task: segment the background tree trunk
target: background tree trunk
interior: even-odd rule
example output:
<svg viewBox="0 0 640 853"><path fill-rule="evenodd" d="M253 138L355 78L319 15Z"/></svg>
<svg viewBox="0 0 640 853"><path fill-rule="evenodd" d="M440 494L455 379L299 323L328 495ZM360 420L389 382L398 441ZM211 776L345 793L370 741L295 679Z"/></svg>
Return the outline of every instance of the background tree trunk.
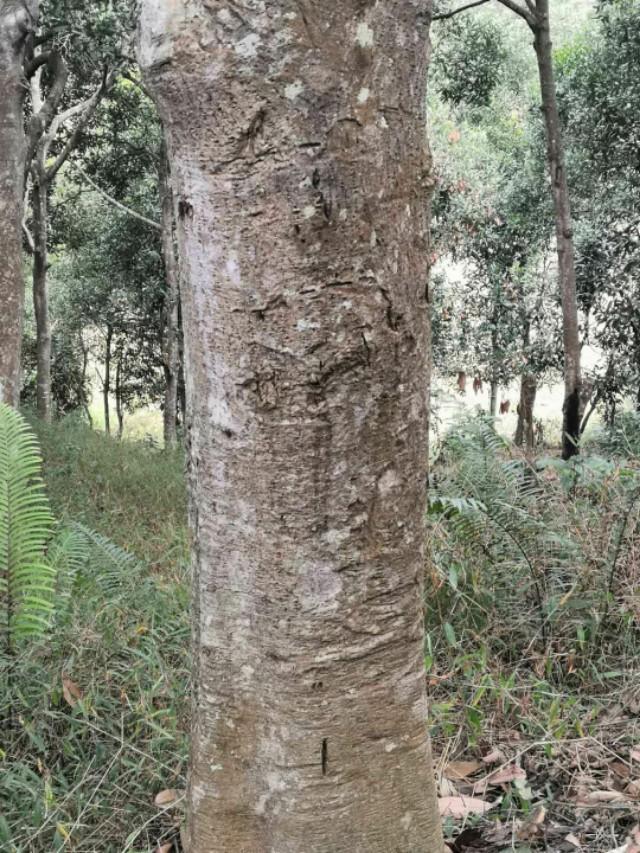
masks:
<svg viewBox="0 0 640 853"><path fill-rule="evenodd" d="M547 142L547 154L555 212L557 249L563 318L565 398L563 408L563 433L562 452L563 458L567 459L579 452L580 427L581 353L576 287L575 260L572 217L554 75L549 14L549 0L536 0L534 43L539 73Z"/></svg>
<svg viewBox="0 0 640 853"><path fill-rule="evenodd" d="M535 446L534 413L534 409L537 392L537 380L535 374L527 373L522 375L521 379L520 398L518 406L518 418L515 436L515 441L516 445L523 447L529 452L532 452Z"/></svg>
<svg viewBox="0 0 640 853"><path fill-rule="evenodd" d="M124 431L124 411L123 400L122 377L122 353L119 351L116 364L115 389L115 394L116 410L118 425L118 430L117 435L118 441L122 439Z"/></svg>
<svg viewBox="0 0 640 853"><path fill-rule="evenodd" d="M38 416L46 422L51 422L51 358L52 338L49 308L47 267L48 261L47 239L48 235L48 206L46 178L42 183L39 175L34 174L32 196L33 220L33 298L36 327L37 369L36 403Z"/></svg>
<svg viewBox="0 0 640 853"><path fill-rule="evenodd" d="M110 399L109 401L111 386L111 366L112 350L113 330L111 326L108 326L105 347L104 377L103 382L103 395L104 417L105 431L107 435L111 435L110 422Z"/></svg>
<svg viewBox="0 0 640 853"><path fill-rule="evenodd" d="M422 608L427 437L428 313L426 212L431 183L424 117L428 17L423 0L395 0L374 4L353 0L246 2L211 9L191 0L147 0L143 3L140 60L168 131L178 210L188 392L192 523L195 539L195 689L186 842L190 852L351 853L439 853L443 849L426 725Z"/></svg>
<svg viewBox="0 0 640 853"><path fill-rule="evenodd" d="M165 446L171 448L177 445L178 388L180 347L179 310L179 276L175 242L174 200L170 179L170 169L167 157L166 147L163 143L160 156L159 171L159 185L161 208L162 240L162 249L166 282L163 352L163 361L165 377L164 409L163 414Z"/></svg>
<svg viewBox="0 0 640 853"><path fill-rule="evenodd" d="M497 381L493 380L490 384L490 395L489 412L490 416L494 418L497 417L498 409L498 397L499 387Z"/></svg>
<svg viewBox="0 0 640 853"><path fill-rule="evenodd" d="M22 257L22 235L25 145L22 110L25 87L23 76L23 62L26 43L35 26L39 4L32 1L0 0L0 401L15 406L19 404L20 384L20 368L25 288Z"/></svg>

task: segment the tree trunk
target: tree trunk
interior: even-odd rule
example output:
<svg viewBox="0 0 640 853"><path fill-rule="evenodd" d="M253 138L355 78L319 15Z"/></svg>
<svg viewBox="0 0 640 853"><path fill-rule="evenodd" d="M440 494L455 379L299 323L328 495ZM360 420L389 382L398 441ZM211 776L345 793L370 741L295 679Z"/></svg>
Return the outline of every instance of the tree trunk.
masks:
<svg viewBox="0 0 640 853"><path fill-rule="evenodd" d="M555 214L557 247L563 318L564 368L565 392L563 410L563 435L562 455L566 460L579 452L580 427L581 351L576 290L575 257L573 239L573 227L560 120L559 116L553 65L549 13L549 0L536 0L534 43L538 66L547 141L547 152Z"/></svg>
<svg viewBox="0 0 640 853"><path fill-rule="evenodd" d="M535 375L530 373L524 373L521 378L520 398L518 408L518 419L515 437L515 442L517 446L524 447L527 452L532 452L535 446L534 413L534 409L537 392L537 380Z"/></svg>
<svg viewBox="0 0 640 853"><path fill-rule="evenodd" d="M122 394L123 394L122 383L122 354L119 353L116 365L115 388L115 393L116 411L118 423L118 431L117 436L118 440L122 440L124 429L124 412Z"/></svg>
<svg viewBox="0 0 640 853"><path fill-rule="evenodd" d="M33 203L33 239L34 243L33 262L33 292L34 312L36 324L37 376L36 402L38 416L46 422L51 422L51 356L52 340L49 307L47 274L48 262L47 240L48 224L47 184L34 174L32 197Z"/></svg>
<svg viewBox="0 0 640 853"><path fill-rule="evenodd" d="M217 7L188 0L145 0L142 6L140 60L167 129L177 200L188 391L191 512L194 540L195 687L186 843L190 853L301 853L439 853L443 850L427 731L423 644L424 518L427 456L428 246L427 203L432 183L424 117L428 18L423 0L328 0L320 6L298 0L249 1Z"/></svg>
<svg viewBox="0 0 640 853"><path fill-rule="evenodd" d="M15 0L0 0L0 401L16 407L19 403L20 387L20 369L25 285L23 273L22 238L25 145L22 110L25 87L23 76L23 62L26 43L35 26L38 9L37 1L19 2Z"/></svg>
<svg viewBox="0 0 640 853"><path fill-rule="evenodd" d="M498 407L498 397L499 387L497 381L493 380L490 384L490 403L489 408L490 416L493 418L497 417Z"/></svg>
<svg viewBox="0 0 640 853"><path fill-rule="evenodd" d="M106 339L105 350L104 378L103 383L103 395L105 434L111 435L110 422L110 403L109 399L111 387L111 366L113 330L111 326L108 326Z"/></svg>
<svg viewBox="0 0 640 853"><path fill-rule="evenodd" d="M90 401L87 392L87 378L89 358L89 349L85 344L81 333L80 336L80 344L82 352L82 370L80 386L78 390L78 396L88 421L89 428L93 430L93 419L90 407Z"/></svg>
<svg viewBox="0 0 640 853"><path fill-rule="evenodd" d="M159 183L161 207L162 241L162 249L166 281L163 340L163 362L165 378L164 411L163 415L165 447L171 448L177 445L177 421L179 365L179 282L178 267L175 243L175 228L174 205L166 148L163 143L160 155L159 174Z"/></svg>

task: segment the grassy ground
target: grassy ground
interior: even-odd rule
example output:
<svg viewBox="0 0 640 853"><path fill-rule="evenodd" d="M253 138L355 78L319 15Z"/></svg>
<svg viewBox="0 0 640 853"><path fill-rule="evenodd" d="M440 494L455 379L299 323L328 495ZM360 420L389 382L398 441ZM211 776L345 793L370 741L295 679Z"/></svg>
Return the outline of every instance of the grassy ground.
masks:
<svg viewBox="0 0 640 853"><path fill-rule="evenodd" d="M550 461L533 469L483 422L465 421L438 451L429 516L426 667L442 812L452 851L612 851L622 847L640 818L640 681L637 676L640 554L636 539L640 428L636 425L592 449L589 460L575 468ZM0 743L0 849L18 853L41 851L170 852L180 824L187 756L189 674L188 545L182 458L143 443L117 442L72 420L50 427L37 426L44 454L47 486L55 514L67 524L79 521L97 534L72 596L46 645L25 651L8 671L9 688L0 704L0 717L6 722ZM114 545L126 547L136 558L128 559Z"/></svg>
<svg viewBox="0 0 640 853"><path fill-rule="evenodd" d="M78 521L98 533L76 581L70 604L59 616L46 644L25 650L16 660L0 666L0 674L8 689L0 692L0 851L73 851L77 853L155 851L177 836L179 805L156 806L155 797L164 790L184 790L187 749L189 677L189 636L187 542L183 462L178 454L168 454L141 444L114 442L72 420L50 427L37 427L44 454L46 481L53 509L64 525ZM136 559L126 557L113 543L126 547Z"/></svg>
<svg viewBox="0 0 640 853"><path fill-rule="evenodd" d="M640 599L638 592L640 561L637 538L640 477L637 449L638 423L631 424L631 435L620 434L603 446L593 445L580 463L564 464L555 459L538 459L531 465L480 419L461 422L445 443L434 467L435 490L431 493L426 674L431 696L431 718L443 807L458 815L444 818L453 850L633 851L624 846L640 817L640 681L638 674Z"/></svg>

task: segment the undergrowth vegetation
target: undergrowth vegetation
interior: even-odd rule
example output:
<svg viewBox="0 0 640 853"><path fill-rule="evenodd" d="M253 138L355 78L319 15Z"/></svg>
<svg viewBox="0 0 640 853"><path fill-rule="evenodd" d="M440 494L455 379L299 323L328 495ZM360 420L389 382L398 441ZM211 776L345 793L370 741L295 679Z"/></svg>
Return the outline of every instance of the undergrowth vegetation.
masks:
<svg viewBox="0 0 640 853"><path fill-rule="evenodd" d="M189 677L189 618L182 460L151 448L115 443L71 421L51 427L37 427L46 458L45 480L55 513L64 530L50 545L48 556L54 565L59 552L75 554L74 571L58 575L67 579L67 588L58 588L51 624L43 639L21 644L12 655L0 655L0 849L20 853L31 851L151 851L174 838L178 832L176 798L171 797L171 808L155 805L158 792L184 789L187 749Z"/></svg>
<svg viewBox="0 0 640 853"><path fill-rule="evenodd" d="M638 578L640 567L636 536L640 512L640 462L633 456L618 453L615 462L602 456L623 445L615 433L602 434L590 452L568 463L552 458L527 459L496 432L489 420L472 417L456 425L442 442L434 468L430 504L426 663L431 695L431 723L443 767L456 756L480 760L497 749L502 763L519 771L509 783L492 790L494 808L476 821L486 849L529 849L536 832L527 832L527 844L517 842L528 815L541 813L538 838L555 851L569 833L588 850L610 850L624 839L637 814L639 765L630 758L638 736L635 718L640 705L636 661L640 650ZM640 433L627 418L624 448L635 448Z"/></svg>

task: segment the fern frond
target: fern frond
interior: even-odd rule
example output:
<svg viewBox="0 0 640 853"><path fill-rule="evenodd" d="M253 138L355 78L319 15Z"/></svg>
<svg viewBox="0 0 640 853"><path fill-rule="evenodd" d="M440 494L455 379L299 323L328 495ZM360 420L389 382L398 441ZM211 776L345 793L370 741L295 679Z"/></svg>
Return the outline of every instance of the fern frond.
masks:
<svg viewBox="0 0 640 853"><path fill-rule="evenodd" d="M79 531L72 528L65 527L59 531L49 546L48 559L56 574L56 582L55 607L58 614L64 613L68 609L76 579L89 558L89 549L86 536Z"/></svg>
<svg viewBox="0 0 640 853"><path fill-rule="evenodd" d="M41 460L37 440L24 419L16 411L4 404L0 404L0 567L3 627L7 652L11 653L15 642L23 638L41 635L47 627L53 607L55 584L55 570L45 562L45 551L53 529L53 521L41 474Z"/></svg>
<svg viewBox="0 0 640 853"><path fill-rule="evenodd" d="M75 523L72 528L76 533L83 537L88 544L90 553L89 568L93 582L103 590L106 596L113 596L129 589L136 581L140 577L143 567L136 557L119 546L107 537L79 523Z"/></svg>

